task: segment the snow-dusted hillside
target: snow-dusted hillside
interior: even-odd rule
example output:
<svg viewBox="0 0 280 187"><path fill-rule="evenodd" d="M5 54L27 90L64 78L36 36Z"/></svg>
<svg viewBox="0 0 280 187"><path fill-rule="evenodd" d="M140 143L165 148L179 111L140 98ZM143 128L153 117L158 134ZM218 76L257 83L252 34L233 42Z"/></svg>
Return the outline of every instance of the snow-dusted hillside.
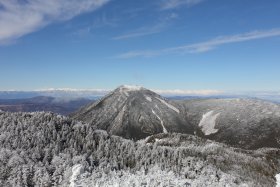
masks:
<svg viewBox="0 0 280 187"><path fill-rule="evenodd" d="M199 136L208 138L217 141L227 143L234 146L245 148L254 149L264 147L275 147L280 148L280 105L261 100L253 99L193 99L195 100L176 101L183 106L185 112L186 120L192 124L196 129L196 134Z"/></svg>
<svg viewBox="0 0 280 187"><path fill-rule="evenodd" d="M231 148L224 144L217 143L191 135L177 134L157 134L136 142L116 136L110 136L106 131L96 130L93 126L72 120L68 118L50 113L10 113L0 112L0 184L6 187L38 186L125 186L184 186L188 185L195 186L260 186L276 186L275 176L280 170L279 149L263 149L252 151Z"/></svg>

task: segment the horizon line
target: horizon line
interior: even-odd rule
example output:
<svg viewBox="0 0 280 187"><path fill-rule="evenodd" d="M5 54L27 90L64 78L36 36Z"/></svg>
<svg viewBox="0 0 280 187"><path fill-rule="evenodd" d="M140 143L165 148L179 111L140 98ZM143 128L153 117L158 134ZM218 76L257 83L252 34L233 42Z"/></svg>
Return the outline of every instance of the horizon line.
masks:
<svg viewBox="0 0 280 187"><path fill-rule="evenodd" d="M216 96L221 95L225 96L234 95L238 96L243 95L243 96L258 95L279 95L280 97L280 90L241 90L237 91L231 90L206 89L153 89L145 88L161 95L178 96ZM44 92L67 92L71 93L86 92L89 94L98 95L105 95L114 90L119 87L117 87L113 89L91 88L80 89L74 88L50 88L23 90L10 89L4 90L0 90L0 92L39 92L37 93Z"/></svg>

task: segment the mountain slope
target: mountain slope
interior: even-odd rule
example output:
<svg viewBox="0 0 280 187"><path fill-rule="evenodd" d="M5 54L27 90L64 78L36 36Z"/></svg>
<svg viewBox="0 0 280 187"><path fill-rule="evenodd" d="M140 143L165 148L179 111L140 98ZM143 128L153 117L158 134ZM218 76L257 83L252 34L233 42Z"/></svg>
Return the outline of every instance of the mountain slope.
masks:
<svg viewBox="0 0 280 187"><path fill-rule="evenodd" d="M159 133L176 132L193 134L193 129L185 119L184 121L184 113L181 112L179 106L170 102L153 92L144 88L136 86L121 86L97 102L91 104L81 109L77 112L71 115L73 119L83 121L95 126L99 129L105 130L111 134L117 135L131 139L140 139L155 134Z"/></svg>
<svg viewBox="0 0 280 187"><path fill-rule="evenodd" d="M177 101L177 103L184 106L186 119L194 126L196 126L196 134L202 137L229 144L233 146L249 149L255 149L263 147L273 147L280 148L280 105L261 100L253 99L194 99L196 100Z"/></svg>

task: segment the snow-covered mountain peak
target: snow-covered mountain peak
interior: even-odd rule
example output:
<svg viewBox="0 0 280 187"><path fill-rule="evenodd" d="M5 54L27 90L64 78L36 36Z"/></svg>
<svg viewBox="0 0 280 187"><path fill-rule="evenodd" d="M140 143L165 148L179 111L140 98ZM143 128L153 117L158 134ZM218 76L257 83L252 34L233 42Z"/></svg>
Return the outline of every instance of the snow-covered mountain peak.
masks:
<svg viewBox="0 0 280 187"><path fill-rule="evenodd" d="M80 120L93 125L100 129L106 130L111 134L119 135L131 139L140 139L150 135L158 133L177 132L184 132L193 133L193 129L189 125L180 111L180 106L164 98L152 91L139 86L131 86L125 85L119 87L99 101L83 108L74 114L73 119Z"/></svg>
<svg viewBox="0 0 280 187"><path fill-rule="evenodd" d="M119 87L114 91L112 92L120 92L120 93L125 95L128 96L129 96L129 93L132 92L137 92L142 90L146 90L146 89L140 86L134 85L123 85Z"/></svg>
<svg viewBox="0 0 280 187"><path fill-rule="evenodd" d="M138 91L145 88L142 87L137 85L122 85L118 88L120 89L124 89L128 91Z"/></svg>

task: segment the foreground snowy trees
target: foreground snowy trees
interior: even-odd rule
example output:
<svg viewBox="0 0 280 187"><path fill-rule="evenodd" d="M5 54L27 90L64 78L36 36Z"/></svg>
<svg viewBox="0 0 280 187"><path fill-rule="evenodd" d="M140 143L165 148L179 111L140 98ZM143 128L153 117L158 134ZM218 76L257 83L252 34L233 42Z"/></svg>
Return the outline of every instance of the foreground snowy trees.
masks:
<svg viewBox="0 0 280 187"><path fill-rule="evenodd" d="M189 186L222 186L226 185L233 186L276 186L275 175L280 172L280 149L261 149L254 151L231 148L223 144L217 143L190 135L174 134L158 134L136 142L115 136L110 136L104 131L98 130L87 124L71 120L69 118L51 113L10 113L0 112L0 183L4 186L74 186L78 185L87 186L165 186Z"/></svg>

